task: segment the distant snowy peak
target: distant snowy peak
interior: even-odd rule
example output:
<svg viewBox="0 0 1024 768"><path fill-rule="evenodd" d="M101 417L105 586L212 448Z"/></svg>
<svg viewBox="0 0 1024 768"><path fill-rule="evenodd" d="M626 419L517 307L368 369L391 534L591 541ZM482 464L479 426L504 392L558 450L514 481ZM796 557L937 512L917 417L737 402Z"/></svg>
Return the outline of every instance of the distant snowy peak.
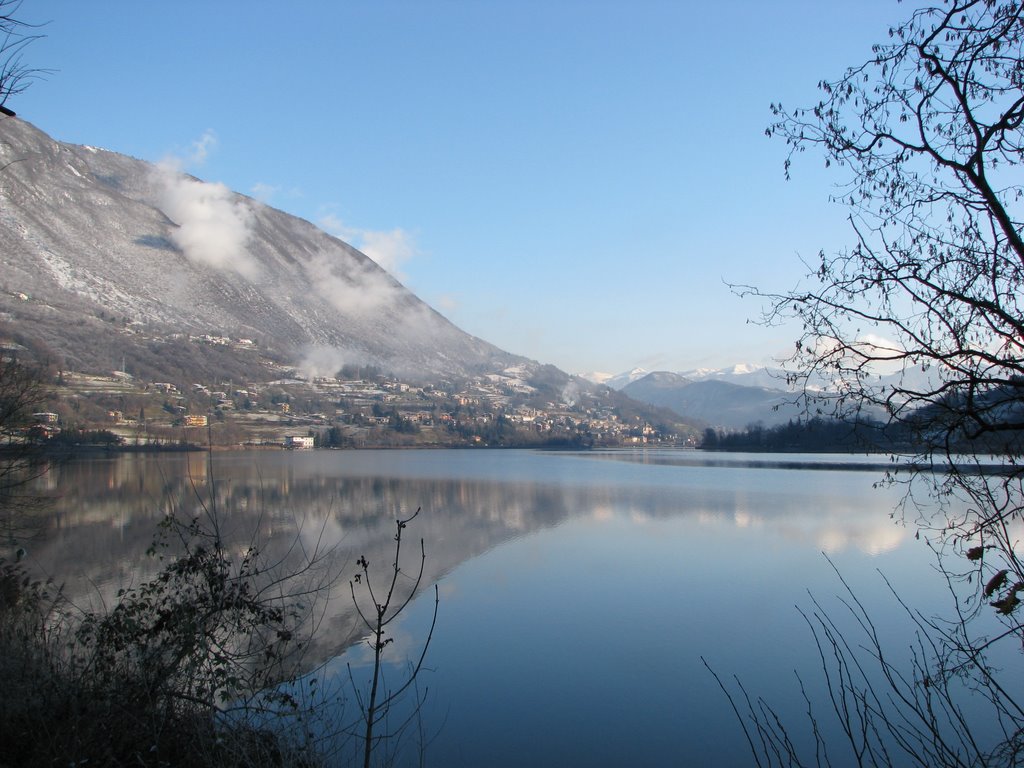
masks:
<svg viewBox="0 0 1024 768"><path fill-rule="evenodd" d="M680 372L680 375L694 381L714 380L737 384L743 386L755 386L773 389L787 389L786 374L781 368L769 368L761 365L740 363L729 367L718 369L697 369L689 371Z"/></svg>
<svg viewBox="0 0 1024 768"><path fill-rule="evenodd" d="M615 374L595 371L590 371L577 374L578 377L595 384L601 385L606 384L610 379L614 378Z"/></svg>
<svg viewBox="0 0 1024 768"><path fill-rule="evenodd" d="M674 375L692 382L709 380L724 381L744 386L766 387L772 389L787 389L785 371L754 364L741 363L725 368L699 368L686 371L670 372ZM629 371L612 376L606 375L601 382L615 389L620 390L632 383L644 378L652 373L642 368L635 368ZM591 377L591 381L598 381ZM663 374L668 372L657 372Z"/></svg>
<svg viewBox="0 0 1024 768"><path fill-rule="evenodd" d="M840 389L839 383L819 373L806 380L798 377L791 380L787 377L791 375L783 368L744 363L721 368L699 368L675 372L663 371L649 372L641 368L611 376L604 374L603 383L617 390L622 390L635 382L648 378L650 384L658 383L663 386L675 379L693 383L710 381L794 393L799 391L818 392ZM918 368L909 368L903 371L881 374L866 383L882 387L921 389L937 386L940 378L939 373L935 368L924 372Z"/></svg>
<svg viewBox="0 0 1024 768"><path fill-rule="evenodd" d="M611 376L606 379L603 383L612 388L618 390L622 389L629 384L643 378L649 374L647 370L638 367L626 372Z"/></svg>
<svg viewBox="0 0 1024 768"><path fill-rule="evenodd" d="M757 364L737 364L732 367L731 372L736 375L747 375L756 373L765 370L765 367Z"/></svg>

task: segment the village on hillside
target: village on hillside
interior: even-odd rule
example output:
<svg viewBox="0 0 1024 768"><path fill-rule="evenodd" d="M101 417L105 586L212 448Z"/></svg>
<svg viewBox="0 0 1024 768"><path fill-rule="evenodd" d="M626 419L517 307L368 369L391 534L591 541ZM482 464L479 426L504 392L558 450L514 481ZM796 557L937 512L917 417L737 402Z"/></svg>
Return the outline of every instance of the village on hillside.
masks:
<svg viewBox="0 0 1024 768"><path fill-rule="evenodd" d="M407 383L371 368L346 367L335 377L304 378L292 369L282 369L280 379L262 383L142 381L121 371L100 375L63 371L56 373L43 410L35 413L24 431L41 440L69 447L87 445L142 449L188 447L233 448L341 448L458 446L501 447L604 447L650 445L696 445L696 431L684 425L653 419L640 407L624 408L570 384L563 392L545 391L527 382L529 373L518 366L444 386Z"/></svg>

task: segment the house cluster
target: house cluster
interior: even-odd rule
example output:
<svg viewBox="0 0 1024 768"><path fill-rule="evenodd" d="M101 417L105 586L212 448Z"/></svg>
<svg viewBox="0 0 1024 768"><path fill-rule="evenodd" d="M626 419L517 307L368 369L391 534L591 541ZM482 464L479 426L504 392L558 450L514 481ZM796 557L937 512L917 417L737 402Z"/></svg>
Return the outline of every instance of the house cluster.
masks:
<svg viewBox="0 0 1024 768"><path fill-rule="evenodd" d="M418 385L378 374L359 378L303 378L292 371L275 381L257 383L134 381L130 376L94 377L68 373L64 405L45 418L37 413L36 423L59 430L58 422L70 423L79 428L109 430L128 443L184 441L202 443L211 438L225 443L301 449L322 446L451 445L600 445L677 444L684 439L634 413L623 413L596 394L545 387L519 367L444 384ZM87 412L79 407L82 401L94 398L105 410Z"/></svg>
<svg viewBox="0 0 1024 768"><path fill-rule="evenodd" d="M32 423L27 430L31 434L40 437L49 438L58 435L61 431L59 414L52 412L47 411L43 412L37 412L32 414Z"/></svg>

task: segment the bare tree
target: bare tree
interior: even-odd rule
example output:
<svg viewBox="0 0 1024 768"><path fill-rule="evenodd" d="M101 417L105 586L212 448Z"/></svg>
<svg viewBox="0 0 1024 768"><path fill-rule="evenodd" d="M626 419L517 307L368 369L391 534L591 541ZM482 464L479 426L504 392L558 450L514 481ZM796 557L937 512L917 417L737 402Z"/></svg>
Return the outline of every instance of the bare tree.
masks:
<svg viewBox="0 0 1024 768"><path fill-rule="evenodd" d="M883 414L887 431L912 450L913 460L889 478L909 481L904 514L918 524L938 552L956 602L953 620L919 625L922 652L907 678L891 677L868 617L861 615L869 654L885 675L882 685L897 704L895 715L874 705L871 686L851 686L851 665L865 662L820 612L811 618L830 680L851 696L836 709L841 718L895 738L894 719L933 713L938 680L967 679L993 702L1003 736L996 745L959 745L973 733L948 716L922 731L936 752L914 748L905 753L930 765L959 764L1014 764L1021 747L1024 713L984 659L997 642L1024 642L1018 609L1024 581L1016 528L1024 510L1024 130L1024 7L1016 0L946 0L933 7L918 7L905 22L890 29L888 42L874 46L872 58L834 80L821 81L819 103L803 110L771 105L775 120L766 133L784 139L790 149L784 167L788 179L795 156L811 148L842 176L832 199L848 208L854 241L847 250L820 253L801 285L785 293L740 286L739 291L766 299L765 323L799 322L801 329L790 364L795 381L803 381L807 407L850 418L863 413ZM980 611L994 612L1001 623L995 631L976 620ZM821 395L806 384L828 380L831 395ZM891 762L860 753L858 761ZM760 724L770 723L771 713L760 709Z"/></svg>
<svg viewBox="0 0 1024 768"><path fill-rule="evenodd" d="M834 199L849 207L854 243L848 250L820 254L802 286L783 294L741 289L768 299L765 322L799 321L803 326L791 363L797 379L828 378L835 394L819 398L843 415L869 408L882 413L916 450L918 467L952 469L929 488L939 500L954 492L968 495L971 511L937 519L935 528L980 564L1000 555L1010 591L1024 589L1024 577L1008 526L1021 516L1024 438L1024 238L1021 233L1024 153L1024 9L1011 0L952 0L937 7L917 9L907 22L890 30L890 43L874 46L874 57L835 80L819 83L823 98L813 108L790 110L775 104L769 135L783 137L791 150L784 166L788 177L794 155L812 147L845 174ZM879 373L896 369L904 375L894 383L879 384ZM993 452L1006 457L994 469L986 457Z"/></svg>
<svg viewBox="0 0 1024 768"><path fill-rule="evenodd" d="M26 415L44 399L42 367L24 364L14 355L0 349L0 517L7 543L15 540L15 534L18 529L13 512L26 506L36 498L19 492L43 470L40 458L25 435ZM0 0L0 113L14 115L5 105L10 97L21 93L38 77L45 74L45 70L30 67L24 63L23 54L27 46L42 36L36 32L39 27L20 18L22 0Z"/></svg>
<svg viewBox="0 0 1024 768"><path fill-rule="evenodd" d="M905 647L882 639L882 628L837 570L842 589L838 608L812 597L812 609L800 612L813 637L824 680L823 697L812 694L804 676L796 676L806 705L807 729L787 721L764 696L752 695L738 678L726 681L702 658L730 702L759 768L856 765L861 766L902 766L976 768L1019 765L1024 757L1024 707L1012 674L993 665L987 658L992 642L979 640L971 622L959 616L951 620L925 616L902 601L892 585L885 582L901 607L910 630Z"/></svg>
<svg viewBox="0 0 1024 768"><path fill-rule="evenodd" d="M47 73L47 70L31 67L26 64L23 57L26 47L43 36L38 33L40 25L27 22L21 16L22 0L0 0L0 106L5 105L9 98L25 91L34 80Z"/></svg>
<svg viewBox="0 0 1024 768"><path fill-rule="evenodd" d="M369 634L366 641L373 652L372 672L368 692L361 691L349 666L349 676L360 714L359 722L343 729L349 733L358 734L363 744L363 767L371 768L374 752L382 742L391 742L395 749L403 734L411 725L416 724L422 738L421 710L428 690L419 690L418 679L435 629L439 600L438 587L434 586L434 603L431 623L416 663L410 665L406 676L393 687L387 687L384 674L384 651L393 641L388 628L405 610L417 594L422 580L426 558L423 539L420 539L419 563L409 572L402 568L402 543L404 529L421 513L419 508L411 516L396 520L394 560L386 571L388 575L383 586L375 590L370 574L370 565L364 555L357 560L358 571L350 582L351 597L362 624ZM410 713L398 718L398 723L387 727L394 706L411 690L414 696ZM365 609L356 593L357 583L364 591L371 605ZM425 744L419 744L421 761ZM379 729L386 726L385 733Z"/></svg>

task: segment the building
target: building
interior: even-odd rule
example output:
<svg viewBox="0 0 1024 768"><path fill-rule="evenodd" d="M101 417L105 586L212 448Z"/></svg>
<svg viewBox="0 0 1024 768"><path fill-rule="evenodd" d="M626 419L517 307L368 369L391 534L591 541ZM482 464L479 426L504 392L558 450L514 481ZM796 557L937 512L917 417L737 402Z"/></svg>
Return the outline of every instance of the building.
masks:
<svg viewBox="0 0 1024 768"><path fill-rule="evenodd" d="M290 435L285 437L285 447L291 449L312 449L314 446L314 436L302 436Z"/></svg>

